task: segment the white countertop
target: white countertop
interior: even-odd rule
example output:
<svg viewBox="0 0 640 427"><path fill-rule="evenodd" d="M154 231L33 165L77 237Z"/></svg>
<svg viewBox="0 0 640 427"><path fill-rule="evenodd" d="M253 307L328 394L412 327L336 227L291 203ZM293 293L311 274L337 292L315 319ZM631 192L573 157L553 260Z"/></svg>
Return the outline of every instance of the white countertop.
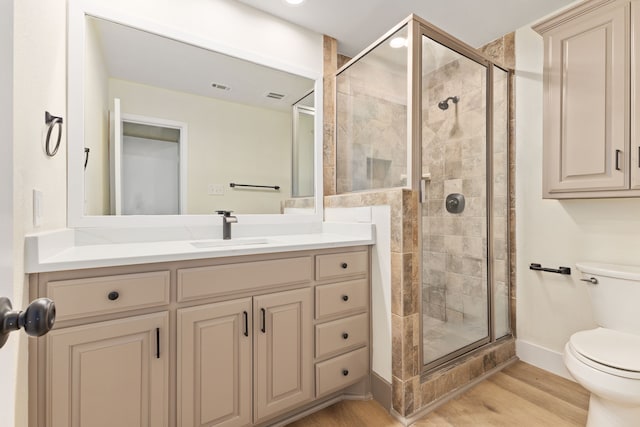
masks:
<svg viewBox="0 0 640 427"><path fill-rule="evenodd" d="M45 272L163 262L285 252L375 244L374 227L370 224L325 223L321 233L259 236L251 237L242 237L226 241L218 239L206 239L89 244L76 245L73 230L64 230L27 236L25 267L27 273ZM211 245L211 247L198 247L196 246Z"/></svg>

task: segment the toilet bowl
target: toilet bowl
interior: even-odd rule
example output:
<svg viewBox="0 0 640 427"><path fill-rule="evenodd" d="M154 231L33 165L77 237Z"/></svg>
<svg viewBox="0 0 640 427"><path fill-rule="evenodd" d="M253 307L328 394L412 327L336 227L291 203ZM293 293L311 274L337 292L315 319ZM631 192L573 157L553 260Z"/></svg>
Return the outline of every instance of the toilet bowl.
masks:
<svg viewBox="0 0 640 427"><path fill-rule="evenodd" d="M640 324L635 313L640 299L640 268L592 263L578 263L577 267L583 274L588 285L596 322L600 327L573 334L565 346L564 361L567 368L576 381L591 393L587 427L640 427Z"/></svg>

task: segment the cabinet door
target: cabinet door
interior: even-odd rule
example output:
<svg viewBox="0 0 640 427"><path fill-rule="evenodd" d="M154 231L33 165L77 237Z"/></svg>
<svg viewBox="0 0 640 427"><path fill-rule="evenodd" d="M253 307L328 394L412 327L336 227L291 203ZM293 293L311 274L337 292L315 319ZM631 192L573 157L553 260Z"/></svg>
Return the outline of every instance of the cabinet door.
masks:
<svg viewBox="0 0 640 427"><path fill-rule="evenodd" d="M252 309L251 298L230 301L177 310L178 350L178 427L215 426L232 427L250 425L252 410L252 346L250 329Z"/></svg>
<svg viewBox="0 0 640 427"><path fill-rule="evenodd" d="M302 289L254 297L255 362L254 387L255 417L254 422L259 422L287 409L311 400L313 391L312 382L313 357L312 352L312 336L311 289Z"/></svg>
<svg viewBox="0 0 640 427"><path fill-rule="evenodd" d="M47 337L47 389L46 398L48 427L102 427L125 426L155 427L168 425L168 313L160 313L51 331Z"/></svg>
<svg viewBox="0 0 640 427"><path fill-rule="evenodd" d="M603 8L570 21L549 32L545 39L545 92L544 183L545 197L554 197L554 193L623 189L629 188L629 132L628 128L629 114L629 4L617 4L613 7Z"/></svg>

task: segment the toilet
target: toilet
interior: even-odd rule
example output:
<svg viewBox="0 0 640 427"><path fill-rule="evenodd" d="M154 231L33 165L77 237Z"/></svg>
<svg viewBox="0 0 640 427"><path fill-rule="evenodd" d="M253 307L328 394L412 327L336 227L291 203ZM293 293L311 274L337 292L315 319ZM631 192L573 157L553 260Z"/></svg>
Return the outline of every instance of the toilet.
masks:
<svg viewBox="0 0 640 427"><path fill-rule="evenodd" d="M576 381L591 393L587 423L587 427L640 427L640 267L587 262L576 264L588 289L597 328L578 332L572 335L565 347L564 358L565 365Z"/></svg>

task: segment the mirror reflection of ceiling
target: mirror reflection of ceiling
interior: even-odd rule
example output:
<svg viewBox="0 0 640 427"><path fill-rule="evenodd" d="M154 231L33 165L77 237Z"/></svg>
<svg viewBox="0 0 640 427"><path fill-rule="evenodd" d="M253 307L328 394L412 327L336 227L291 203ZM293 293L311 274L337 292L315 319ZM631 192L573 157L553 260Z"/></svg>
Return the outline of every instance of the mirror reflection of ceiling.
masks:
<svg viewBox="0 0 640 427"><path fill-rule="evenodd" d="M400 1L384 0L309 0L295 7L287 6L284 0L238 0L241 2L321 34L325 34L338 39L338 51L343 54L352 57L364 49L409 15L413 13L428 21L472 46L479 47L574 2L576 0L404 0Z"/></svg>
<svg viewBox="0 0 640 427"><path fill-rule="evenodd" d="M96 27L102 47L103 55L110 77L178 91L266 108L286 111L290 110L291 105L308 93L313 84L309 79L211 51L105 20L87 17L89 23ZM267 94L285 95L280 99L275 99ZM214 83L223 87L214 88Z"/></svg>

